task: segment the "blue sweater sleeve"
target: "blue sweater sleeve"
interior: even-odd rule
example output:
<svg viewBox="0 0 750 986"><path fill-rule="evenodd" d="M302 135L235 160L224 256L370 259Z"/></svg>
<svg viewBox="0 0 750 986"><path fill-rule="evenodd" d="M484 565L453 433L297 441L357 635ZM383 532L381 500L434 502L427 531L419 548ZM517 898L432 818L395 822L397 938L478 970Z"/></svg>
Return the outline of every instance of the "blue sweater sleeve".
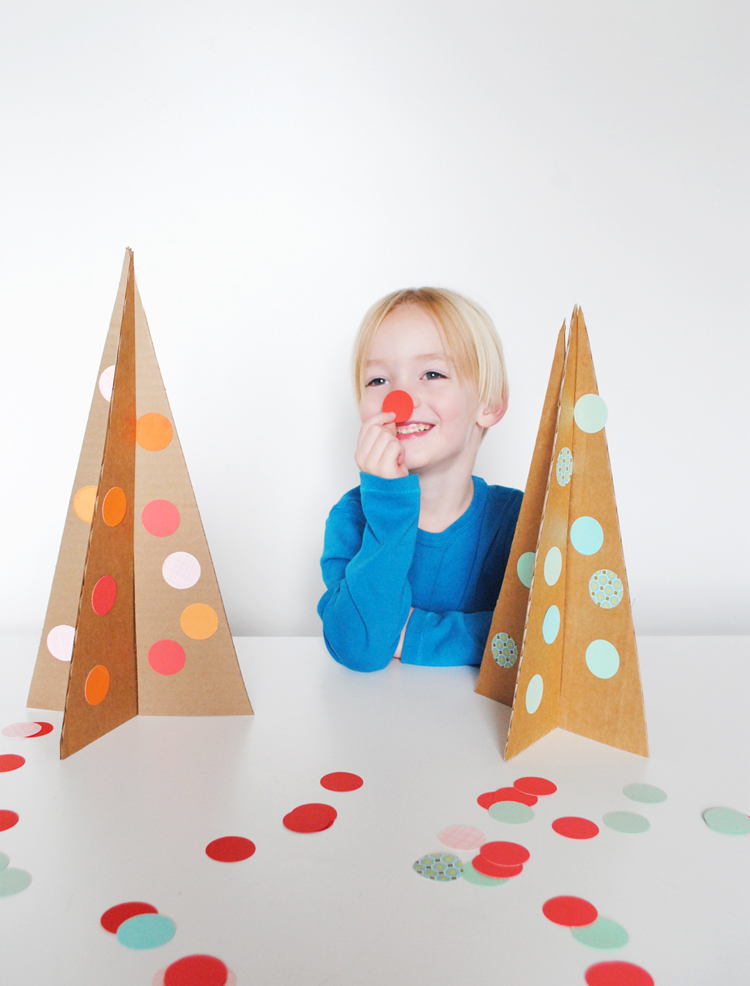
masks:
<svg viewBox="0 0 750 986"><path fill-rule="evenodd" d="M410 617L402 652L402 663L442 667L480 664L493 615L493 611L467 613L453 611L441 614L415 608Z"/></svg>
<svg viewBox="0 0 750 986"><path fill-rule="evenodd" d="M327 589L318 606L327 647L336 660L353 670L372 671L385 668L392 658L411 607L411 590L407 576L413 559L420 507L419 479L416 475L390 480L362 473L360 491L361 508L354 497L345 498L333 508L327 522L321 569Z"/></svg>

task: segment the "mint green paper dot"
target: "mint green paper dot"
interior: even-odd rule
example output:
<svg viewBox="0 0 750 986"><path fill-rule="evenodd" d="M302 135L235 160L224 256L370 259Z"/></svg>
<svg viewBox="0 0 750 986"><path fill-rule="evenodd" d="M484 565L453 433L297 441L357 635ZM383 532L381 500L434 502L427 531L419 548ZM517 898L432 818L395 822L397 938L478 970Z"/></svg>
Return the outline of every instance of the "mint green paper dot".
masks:
<svg viewBox="0 0 750 986"><path fill-rule="evenodd" d="M553 586L558 580L562 570L562 554L560 550L557 546L553 546L546 554L544 565L544 577L548 585Z"/></svg>
<svg viewBox="0 0 750 986"><path fill-rule="evenodd" d="M475 869L470 860L463 865L463 879L473 884L480 886L498 886L508 882L508 878L497 878L489 877L479 872Z"/></svg>
<svg viewBox="0 0 750 986"><path fill-rule="evenodd" d="M515 801L502 801L492 804L488 810L489 815L495 820L511 824L522 824L531 821L534 817L534 812L529 806Z"/></svg>
<svg viewBox="0 0 750 986"><path fill-rule="evenodd" d="M134 916L123 922L117 930L117 938L119 942L129 948L139 950L155 948L167 943L174 937L176 930L174 922L163 914L146 913Z"/></svg>
<svg viewBox="0 0 750 986"><path fill-rule="evenodd" d="M608 409L602 398L595 394L583 395L575 404L574 413L575 422L582 431L589 434L597 433L605 426L608 416Z"/></svg>
<svg viewBox="0 0 750 986"><path fill-rule="evenodd" d="M527 588L531 588L535 557L535 552L525 552L519 558L517 564L517 575L522 584Z"/></svg>
<svg viewBox="0 0 750 986"><path fill-rule="evenodd" d="M587 946L598 949L611 949L620 948L627 944L629 940L628 932L615 921L599 916L593 923L585 926L571 928L571 932L576 940Z"/></svg>
<svg viewBox="0 0 750 986"><path fill-rule="evenodd" d="M655 786L643 783L635 783L627 785L623 789L623 794L631 800L641 803L652 804L661 803L667 799L667 794L661 789Z"/></svg>
<svg viewBox="0 0 750 986"><path fill-rule="evenodd" d="M714 807L703 812L703 819L710 828L721 833L733 835L740 835L750 833L750 818L745 814L734 809L721 807Z"/></svg>
<svg viewBox="0 0 750 986"><path fill-rule="evenodd" d="M560 627L561 618L559 609L556 605L552 605L547 610L544 617L542 627L542 633L544 641L548 644L552 644L557 637Z"/></svg>
<svg viewBox="0 0 750 986"><path fill-rule="evenodd" d="M8 865L11 859L5 854L0 852L0 871L4 870Z"/></svg>
<svg viewBox="0 0 750 986"><path fill-rule="evenodd" d="M7 897L18 893L26 889L32 883L32 878L30 874L24 870L11 868L4 868L0 873L0 897Z"/></svg>
<svg viewBox="0 0 750 986"><path fill-rule="evenodd" d="M611 829L622 833L631 834L639 834L647 831L650 827L650 822L644 817L638 814L625 811L609 812L603 816L603 821L605 825Z"/></svg>
<svg viewBox="0 0 750 986"><path fill-rule="evenodd" d="M618 670L620 662L617 650L610 642L603 639L598 639L590 643L586 650L585 659L587 667L592 674L601 679L608 679L614 676Z"/></svg>
<svg viewBox="0 0 750 986"><path fill-rule="evenodd" d="M573 546L578 553L588 556L597 553L603 545L604 535L602 527L596 519L588 516L581 516L574 521L570 529L570 539Z"/></svg>
<svg viewBox="0 0 750 986"><path fill-rule="evenodd" d="M543 680L540 674L535 674L531 679L527 687L525 698L525 703L526 709L529 714L535 713L541 703L543 695Z"/></svg>

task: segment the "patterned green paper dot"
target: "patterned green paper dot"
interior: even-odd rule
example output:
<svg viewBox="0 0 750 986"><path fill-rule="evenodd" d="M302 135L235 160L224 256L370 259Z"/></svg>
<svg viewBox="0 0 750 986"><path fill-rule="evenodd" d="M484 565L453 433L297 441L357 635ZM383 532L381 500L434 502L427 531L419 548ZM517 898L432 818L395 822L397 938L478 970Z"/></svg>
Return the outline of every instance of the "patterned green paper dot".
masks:
<svg viewBox="0 0 750 986"><path fill-rule="evenodd" d="M498 886L508 882L507 878L493 878L480 873L475 869L470 861L463 864L463 879L473 884L480 886Z"/></svg>
<svg viewBox="0 0 750 986"><path fill-rule="evenodd" d="M750 818L745 814L734 809L721 807L714 807L703 812L703 818L707 825L715 831L732 835L740 835L750 833Z"/></svg>
<svg viewBox="0 0 750 986"><path fill-rule="evenodd" d="M176 931L176 927L173 921L164 915L156 913L142 913L134 916L125 921L118 927L116 935L119 942L129 948L139 950L155 948L165 944L173 938Z"/></svg>
<svg viewBox="0 0 750 986"><path fill-rule="evenodd" d="M613 609L622 601L624 588L621 580L616 573L603 568L592 575L589 582L589 592L593 601L603 609Z"/></svg>
<svg viewBox="0 0 750 986"><path fill-rule="evenodd" d="M650 804L661 803L667 799L667 794L661 789L655 786L643 783L635 783L627 785L623 789L623 794L631 800L641 803Z"/></svg>
<svg viewBox="0 0 750 986"><path fill-rule="evenodd" d="M455 881L462 876L464 865L460 858L452 854L444 853L432 853L421 858L413 864L413 869L422 876L431 880L441 883Z"/></svg>
<svg viewBox="0 0 750 986"><path fill-rule="evenodd" d="M494 660L500 667L509 668L515 665L518 659L518 650L515 641L507 633L501 632L493 637L491 645L491 652Z"/></svg>
<svg viewBox="0 0 750 986"><path fill-rule="evenodd" d="M608 409L602 398L595 394L586 394L579 398L574 407L574 420L578 427L585 433L592 434L599 432L606 424L608 416Z"/></svg>
<svg viewBox="0 0 750 986"><path fill-rule="evenodd" d="M519 558L517 564L517 575L522 584L527 588L531 588L535 557L535 552L525 552Z"/></svg>
<svg viewBox="0 0 750 986"><path fill-rule="evenodd" d="M492 804L488 810L488 814L497 821L512 824L522 824L531 821L534 817L534 812L529 806L515 801L502 801Z"/></svg>
<svg viewBox="0 0 750 986"><path fill-rule="evenodd" d="M5 854L0 852L0 871L4 870L8 865L11 859Z"/></svg>
<svg viewBox="0 0 750 986"><path fill-rule="evenodd" d="M573 459L571 450L564 446L559 453L556 462L556 476L558 484L562 487L566 486L571 480L573 471Z"/></svg>
<svg viewBox="0 0 750 986"><path fill-rule="evenodd" d="M571 928L571 932L576 940L587 946L598 949L613 949L622 947L628 943L629 939L628 932L620 925L614 921L603 917L599 917L592 923L585 926Z"/></svg>
<svg viewBox="0 0 750 986"><path fill-rule="evenodd" d="M647 831L650 827L650 822L644 817L635 813L624 811L609 812L603 816L603 821L605 825L611 829L622 833L631 834L639 834Z"/></svg>
<svg viewBox="0 0 750 986"><path fill-rule="evenodd" d="M30 874L24 870L11 868L4 868L0 873L0 897L7 897L18 893L26 889L32 883L32 878Z"/></svg>

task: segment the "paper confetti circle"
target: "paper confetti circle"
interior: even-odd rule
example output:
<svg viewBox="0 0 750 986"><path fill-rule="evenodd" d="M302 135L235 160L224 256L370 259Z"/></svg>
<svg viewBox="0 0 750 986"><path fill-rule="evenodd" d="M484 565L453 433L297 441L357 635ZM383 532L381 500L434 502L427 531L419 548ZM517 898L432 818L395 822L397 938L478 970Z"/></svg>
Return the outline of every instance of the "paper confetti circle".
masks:
<svg viewBox="0 0 750 986"><path fill-rule="evenodd" d="M78 490L74 496L73 505L74 511L79 518L86 523L90 524L92 522L95 509L97 486L87 486Z"/></svg>
<svg viewBox="0 0 750 986"><path fill-rule="evenodd" d="M478 829L470 826L460 825L454 825L444 829L438 834L438 838L441 843L448 848L452 849L465 851L477 849L486 842L486 836Z"/></svg>
<svg viewBox="0 0 750 986"><path fill-rule="evenodd" d="M53 657L61 661L68 662L71 660L75 636L75 627L68 625L59 625L52 628L48 633L46 642L48 650Z"/></svg>
<svg viewBox="0 0 750 986"><path fill-rule="evenodd" d="M289 830L301 833L309 833L323 831L331 827L337 816L336 810L330 805L319 803L308 803L299 806L283 817L283 825Z"/></svg>
<svg viewBox="0 0 750 986"><path fill-rule="evenodd" d="M89 673L86 680L84 690L85 697L88 704L94 706L100 704L105 698L109 690L110 682L110 676L106 667L102 665L96 665Z"/></svg>
<svg viewBox="0 0 750 986"><path fill-rule="evenodd" d="M566 816L554 820L551 826L556 833L567 838L579 840L585 840L593 838L599 834L599 827L593 822L585 818L574 816Z"/></svg>
<svg viewBox="0 0 750 986"><path fill-rule="evenodd" d="M462 876L464 865L460 858L452 854L440 853L433 853L422 857L413 864L413 869L422 876L434 881L447 883L458 879Z"/></svg>
<svg viewBox="0 0 750 986"><path fill-rule="evenodd" d="M558 635L561 621L560 609L555 605L551 605L547 610L543 619L542 628L542 634L544 641L548 644L553 644Z"/></svg>
<svg viewBox="0 0 750 986"><path fill-rule="evenodd" d="M584 926L571 928L572 935L579 942L590 947L600 949L611 949L623 947L629 940L628 932L618 923L607 918L599 917L593 923Z"/></svg>
<svg viewBox="0 0 750 986"><path fill-rule="evenodd" d="M116 935L119 942L130 949L141 950L156 948L165 944L173 938L176 932L176 927L174 922L164 915L157 913L142 913L127 919L120 924L117 930Z"/></svg>
<svg viewBox="0 0 750 986"><path fill-rule="evenodd" d="M7 867L10 861L10 859L8 855L4 853L0 853L0 872Z"/></svg>
<svg viewBox="0 0 750 986"><path fill-rule="evenodd" d="M169 445L173 436L173 428L171 423L164 415L154 412L149 412L139 417L136 423L136 442L142 449L149 451L161 451Z"/></svg>
<svg viewBox="0 0 750 986"><path fill-rule="evenodd" d="M12 896L23 891L31 884L32 880L31 874L24 870L11 868L7 868L0 869L0 897L5 897Z"/></svg>
<svg viewBox="0 0 750 986"><path fill-rule="evenodd" d="M650 827L650 822L644 817L635 813L624 811L616 811L608 813L603 816L603 822L609 828L615 831L628 834L639 834L647 831Z"/></svg>
<svg viewBox="0 0 750 986"><path fill-rule="evenodd" d="M218 616L214 609L206 604L200 603L194 603L184 609L180 617L180 626L185 634L192 639L203 640L212 636L218 628Z"/></svg>
<svg viewBox="0 0 750 986"><path fill-rule="evenodd" d="M51 723L42 721L38 721L36 724L41 727L39 732L34 734L31 738L37 738L52 732L54 727Z"/></svg>
<svg viewBox="0 0 750 986"><path fill-rule="evenodd" d="M363 780L359 775L348 772L332 772L325 775L320 779L320 783L325 789L338 792L347 792L356 790L363 786Z"/></svg>
<svg viewBox="0 0 750 986"><path fill-rule="evenodd" d="M516 567L518 578L525 587L531 588L535 559L535 552L525 552L519 558Z"/></svg>
<svg viewBox="0 0 750 986"><path fill-rule="evenodd" d="M623 793L629 799L640 803L653 804L664 802L667 798L667 794L661 789L655 786L644 783L635 783L624 786Z"/></svg>
<svg viewBox="0 0 750 986"><path fill-rule="evenodd" d="M616 607L621 601L623 597L623 583L615 573L603 568L592 575L589 582L589 592L593 601L603 609L610 609Z"/></svg>
<svg viewBox="0 0 750 986"><path fill-rule="evenodd" d="M184 666L186 658L184 649L175 640L164 639L156 642L148 649L148 661L150 666L156 673L167 676L178 673Z"/></svg>
<svg viewBox="0 0 750 986"><path fill-rule="evenodd" d="M477 803L483 808L488 809L492 805L499 802L510 801L521 803L525 805L532 806L538 801L537 797L520 791L514 787L504 787L494 791L484 793L477 798Z"/></svg>
<svg viewBox="0 0 750 986"><path fill-rule="evenodd" d="M585 973L585 981L588 986L654 986L654 979L645 969L632 963L620 961L598 963L588 968Z"/></svg>
<svg viewBox="0 0 750 986"><path fill-rule="evenodd" d="M598 433L606 424L608 417L608 409L602 398L595 394L587 394L579 398L574 407L574 420L581 431L590 434Z"/></svg>
<svg viewBox="0 0 750 986"><path fill-rule="evenodd" d="M714 807L703 811L702 816L706 824L713 830L724 834L735 835L742 835L750 832L750 816L734 809L723 807Z"/></svg>
<svg viewBox="0 0 750 986"><path fill-rule="evenodd" d="M506 632L499 632L493 638L491 644L491 652L494 660L500 667L509 668L515 665L518 659L518 650L515 641Z"/></svg>
<svg viewBox="0 0 750 986"><path fill-rule="evenodd" d="M528 776L515 780L513 786L520 792L537 797L542 796L548 796L554 794L557 790L557 786L552 782L545 778L533 776Z"/></svg>
<svg viewBox="0 0 750 986"><path fill-rule="evenodd" d="M168 967L164 967L157 972L152 980L151 986L165 986L165 975ZM232 970L227 968L227 973L223 986L238 986L236 975ZM184 986L195 986L197 982L199 986L203 986L205 979L201 978L198 982L192 976L188 980L184 980Z"/></svg>
<svg viewBox="0 0 750 986"><path fill-rule="evenodd" d="M15 770L19 768L25 764L25 758L19 755L13 754L0 755L0 772L7 772Z"/></svg>
<svg viewBox="0 0 750 986"><path fill-rule="evenodd" d="M480 848L480 854L489 861L498 865L513 866L526 863L530 857L530 852L523 846L514 842L502 841L491 841L483 844Z"/></svg>
<svg viewBox="0 0 750 986"><path fill-rule="evenodd" d="M19 820L19 816L15 811L5 810L0 810L0 831L5 831L15 826Z"/></svg>
<svg viewBox="0 0 750 986"><path fill-rule="evenodd" d="M544 565L544 577L547 584L551 586L556 584L560 576L562 569L562 554L560 550L557 546L552 546L546 554Z"/></svg>
<svg viewBox="0 0 750 986"><path fill-rule="evenodd" d="M591 903L582 898L564 895L549 899L545 902L542 908L544 914L551 922L568 927L581 927L592 923L598 918L598 911Z"/></svg>
<svg viewBox="0 0 750 986"><path fill-rule="evenodd" d="M2 736L9 738L29 738L34 736L41 732L43 728L40 723L34 722L24 722L8 725L2 729Z"/></svg>
<svg viewBox="0 0 750 986"><path fill-rule="evenodd" d="M574 521L570 530L570 540L575 550L580 554L587 556L593 555L601 549L604 539L604 533L602 527L595 518L587 516L581 516Z"/></svg>
<svg viewBox="0 0 750 986"><path fill-rule="evenodd" d="M508 824L523 824L533 820L535 814L532 808L525 804L515 801L508 800L496 802L489 807L488 813L494 820Z"/></svg>
<svg viewBox="0 0 750 986"><path fill-rule="evenodd" d="M227 986L229 970L223 962L214 956L202 954L197 954L184 957L171 964L164 973L164 986Z"/></svg>
<svg viewBox="0 0 750 986"><path fill-rule="evenodd" d="M470 883L480 886L499 886L508 882L508 878L503 878L489 877L477 871L470 860L463 864L463 879Z"/></svg>
<svg viewBox="0 0 750 986"><path fill-rule="evenodd" d="M160 537L167 537L172 535L178 528L180 524L180 512L174 504L166 500L152 500L143 509L141 516L142 523L147 532L153 536Z"/></svg>
<svg viewBox="0 0 750 986"><path fill-rule="evenodd" d="M169 586L178 589L185 589L194 586L200 578L201 568L199 561L191 553L179 551L168 555L162 566L162 576Z"/></svg>
<svg viewBox="0 0 750 986"><path fill-rule="evenodd" d="M407 421L412 414L414 406L412 398L406 391L396 390L387 394L383 402L382 411L390 413L394 411L396 415L395 422L399 423Z"/></svg>
<svg viewBox="0 0 750 986"><path fill-rule="evenodd" d="M106 575L99 579L92 590L91 601L92 608L97 615L103 616L110 612L116 602L117 592L117 587L115 579L112 576Z"/></svg>
<svg viewBox="0 0 750 986"><path fill-rule="evenodd" d="M535 674L531 679L527 687L525 698L525 703L526 709L529 714L534 714L538 709L541 703L543 695L543 680L540 674Z"/></svg>
<svg viewBox="0 0 750 986"><path fill-rule="evenodd" d="M614 676L619 669L620 660L618 651L608 640L598 639L591 642L586 649L585 658L586 664L590 672L595 676L601 679L606 680Z"/></svg>
<svg viewBox="0 0 750 986"><path fill-rule="evenodd" d="M480 853L471 861L474 869L486 876L501 879L508 879L520 875L523 870L523 864L508 865L502 864L496 864L484 857Z"/></svg>
<svg viewBox="0 0 750 986"><path fill-rule="evenodd" d="M559 453L556 462L556 476L558 484L562 487L566 486L570 482L573 472L573 458L571 450L564 446Z"/></svg>
<svg viewBox="0 0 750 986"><path fill-rule="evenodd" d="M251 840L238 836L225 836L214 840L206 846L205 852L212 859L223 862L233 862L242 861L251 857L256 852L256 846Z"/></svg>
<svg viewBox="0 0 750 986"><path fill-rule="evenodd" d="M111 365L103 370L99 378L98 387L101 394L107 402L111 402L115 371L115 365Z"/></svg>
<svg viewBox="0 0 750 986"><path fill-rule="evenodd" d="M102 506L102 517L106 525L110 527L115 527L119 525L125 517L127 510L127 498L125 493L120 487L113 487L107 493L104 498Z"/></svg>
<svg viewBox="0 0 750 986"><path fill-rule="evenodd" d="M158 913L157 908L147 902L131 901L117 904L110 908L101 915L100 922L101 926L110 933L115 934L122 923L127 920L137 915L148 913L154 914Z"/></svg>

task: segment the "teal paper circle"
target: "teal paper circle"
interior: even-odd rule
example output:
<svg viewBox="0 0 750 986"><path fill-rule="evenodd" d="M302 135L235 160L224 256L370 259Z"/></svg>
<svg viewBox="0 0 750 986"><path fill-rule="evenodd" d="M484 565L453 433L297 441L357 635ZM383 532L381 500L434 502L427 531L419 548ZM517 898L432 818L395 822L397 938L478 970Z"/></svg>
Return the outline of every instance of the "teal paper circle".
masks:
<svg viewBox="0 0 750 986"><path fill-rule="evenodd" d="M644 817L635 813L624 811L609 812L603 816L603 822L609 828L615 831L628 834L639 834L647 831L650 827L649 821Z"/></svg>
<svg viewBox="0 0 750 986"><path fill-rule="evenodd" d="M130 949L142 950L155 948L164 945L172 939L176 932L176 927L173 921L164 915L156 913L144 913L133 916L125 921L118 927L116 935L119 942Z"/></svg>
<svg viewBox="0 0 750 986"><path fill-rule="evenodd" d="M564 446L559 453L556 462L556 477L558 484L562 487L566 486L570 481L573 473L573 459L571 450Z"/></svg>
<svg viewBox="0 0 750 986"><path fill-rule="evenodd" d="M20 869L10 868L5 868L0 871L0 897L5 897L14 895L26 889L32 883L32 877L28 872Z"/></svg>
<svg viewBox="0 0 750 986"><path fill-rule="evenodd" d="M601 679L609 679L617 673L620 663L618 651L608 640L598 639L591 642L587 647L585 657L587 667L592 674Z"/></svg>
<svg viewBox="0 0 750 986"><path fill-rule="evenodd" d="M664 802L667 798L667 794L661 789L655 786L644 783L633 783L623 787L623 794L629 799L640 803L653 804Z"/></svg>
<svg viewBox="0 0 750 986"><path fill-rule="evenodd" d="M606 424L608 417L608 410L605 402L597 394L585 394L576 402L574 410L574 420L581 431L590 434L598 433Z"/></svg>
<svg viewBox="0 0 750 986"><path fill-rule="evenodd" d="M500 801L489 806L488 813L494 820L509 824L522 824L531 821L535 817L532 809L528 806L519 802L511 801Z"/></svg>
<svg viewBox="0 0 750 986"><path fill-rule="evenodd" d="M535 559L535 552L525 552L519 558L517 564L517 574L520 581L525 587L530 588L532 583L532 579Z"/></svg>
<svg viewBox="0 0 750 986"><path fill-rule="evenodd" d="M432 853L421 858L413 864L413 869L422 876L433 881L444 883L458 880L462 875L464 865L460 858L452 854L444 853Z"/></svg>
<svg viewBox="0 0 750 986"><path fill-rule="evenodd" d="M714 807L703 812L703 818L707 825L715 831L732 835L740 835L750 833L750 817L741 812L734 809L722 807Z"/></svg>
<svg viewBox="0 0 750 986"><path fill-rule="evenodd" d="M525 703L526 709L529 714L534 714L540 706L543 695L543 680L540 674L535 674L531 679L528 684L525 696Z"/></svg>
<svg viewBox="0 0 750 986"><path fill-rule="evenodd" d="M596 949L610 949L621 948L629 942L629 934L623 927L613 920L599 916L593 923L580 927L572 927L571 931L575 939L583 944Z"/></svg>
<svg viewBox="0 0 750 986"><path fill-rule="evenodd" d="M491 652L494 660L500 667L509 668L515 665L518 659L518 650L515 641L507 633L501 632L493 637L491 644Z"/></svg>
<svg viewBox="0 0 750 986"><path fill-rule="evenodd" d="M592 575L589 582L589 592L593 601L603 609L613 609L622 601L624 589L623 583L616 573L603 568Z"/></svg>
<svg viewBox="0 0 750 986"><path fill-rule="evenodd" d="M552 605L547 610L544 617L542 625L542 634L544 639L547 644L552 644L555 640L559 632L561 619L559 609L556 605Z"/></svg>
<svg viewBox="0 0 750 986"><path fill-rule="evenodd" d="M480 886L498 886L508 882L508 878L497 878L489 877L477 871L473 866L470 860L463 865L463 879L473 884Z"/></svg>
<svg viewBox="0 0 750 986"><path fill-rule="evenodd" d="M7 867L11 859L4 853L0 853L0 872Z"/></svg>
<svg viewBox="0 0 750 986"><path fill-rule="evenodd" d="M544 565L544 574L545 580L549 586L555 585L560 576L562 569L562 553L558 547L554 546L549 549L546 555Z"/></svg>
<svg viewBox="0 0 750 986"><path fill-rule="evenodd" d="M583 555L589 556L598 552L602 546L604 538L603 529L597 520L588 516L581 516L574 521L570 530L570 540L576 551Z"/></svg>

